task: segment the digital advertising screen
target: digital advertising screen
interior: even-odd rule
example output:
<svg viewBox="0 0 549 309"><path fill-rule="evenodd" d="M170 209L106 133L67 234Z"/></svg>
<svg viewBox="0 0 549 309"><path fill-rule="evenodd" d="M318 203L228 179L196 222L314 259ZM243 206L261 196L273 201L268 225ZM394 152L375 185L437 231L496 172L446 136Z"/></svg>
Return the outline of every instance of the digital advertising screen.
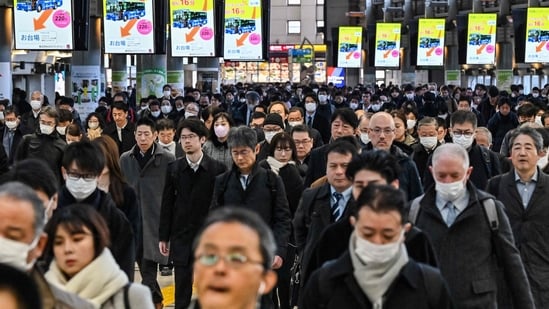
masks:
<svg viewBox="0 0 549 309"><path fill-rule="evenodd" d="M399 67L400 61L400 50L401 28L401 24L397 23L376 23L375 50L375 60L374 67Z"/></svg>
<svg viewBox="0 0 549 309"><path fill-rule="evenodd" d="M549 62L549 18L548 20L549 12L549 8L543 7L532 7L527 10L526 36L525 51L525 63L545 62Z"/></svg>
<svg viewBox="0 0 549 309"><path fill-rule="evenodd" d="M445 23L445 19L419 19L418 35L417 64L419 66L443 66L444 60Z"/></svg>
<svg viewBox="0 0 549 309"><path fill-rule="evenodd" d="M362 61L361 57L362 51L362 34L363 32L362 27L339 27L338 57L338 67L355 68L360 68Z"/></svg>
<svg viewBox="0 0 549 309"><path fill-rule="evenodd" d="M153 27L154 23L153 0L103 0L104 45L105 53L126 54L139 54L154 53L154 34Z"/></svg>
<svg viewBox="0 0 549 309"><path fill-rule="evenodd" d="M69 50L73 49L72 11L72 2L69 0L14 0L14 25L15 49L42 50Z"/></svg>
<svg viewBox="0 0 549 309"><path fill-rule="evenodd" d="M495 59L496 34L497 28L497 14L479 14L473 13L468 15L467 53L466 64L495 64Z"/></svg>
<svg viewBox="0 0 549 309"><path fill-rule="evenodd" d="M215 54L215 49L214 4L214 0L170 0L170 18L172 55L183 57L213 57Z"/></svg>
<svg viewBox="0 0 549 309"><path fill-rule="evenodd" d="M224 40L223 57L230 60L258 60L263 58L263 53L262 20L262 13L261 0L225 0Z"/></svg>

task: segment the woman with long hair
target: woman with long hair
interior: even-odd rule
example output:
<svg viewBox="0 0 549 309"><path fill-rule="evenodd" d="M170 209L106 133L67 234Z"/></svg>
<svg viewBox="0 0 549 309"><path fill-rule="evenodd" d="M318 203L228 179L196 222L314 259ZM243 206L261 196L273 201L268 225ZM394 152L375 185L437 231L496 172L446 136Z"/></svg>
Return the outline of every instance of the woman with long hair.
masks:
<svg viewBox="0 0 549 309"><path fill-rule="evenodd" d="M227 142L228 135L230 130L235 124L230 115L224 112L221 112L214 115L211 128L209 129L210 133L209 139L204 143L203 148L204 153L205 153L212 158L220 162L224 163L227 169L231 169L233 165L233 160Z"/></svg>
<svg viewBox="0 0 549 309"><path fill-rule="evenodd" d="M87 131L87 136L89 140L92 140L102 135L102 132L106 125L103 115L97 112L93 112L89 114L88 115L85 122L85 127Z"/></svg>

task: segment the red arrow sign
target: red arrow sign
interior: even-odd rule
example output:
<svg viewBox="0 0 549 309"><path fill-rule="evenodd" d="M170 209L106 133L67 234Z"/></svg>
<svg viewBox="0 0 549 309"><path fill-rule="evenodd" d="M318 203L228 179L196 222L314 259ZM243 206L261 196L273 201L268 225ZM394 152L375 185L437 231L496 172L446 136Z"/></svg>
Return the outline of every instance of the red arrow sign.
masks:
<svg viewBox="0 0 549 309"><path fill-rule="evenodd" d="M120 28L121 37L125 37L130 35L131 34L130 31L133 27L137 21L137 19L131 19L127 24Z"/></svg>
<svg viewBox="0 0 549 309"><path fill-rule="evenodd" d="M244 45L244 41L246 40L249 35L249 33L246 33L241 36L241 37L236 40L236 46L239 47L243 45Z"/></svg>
<svg viewBox="0 0 549 309"><path fill-rule="evenodd" d="M486 46L486 44L482 44L476 51L477 55L481 54Z"/></svg>
<svg viewBox="0 0 549 309"><path fill-rule="evenodd" d="M546 42L547 41L543 41L538 45L536 47L536 52L541 52L543 47L545 46Z"/></svg>
<svg viewBox="0 0 549 309"><path fill-rule="evenodd" d="M45 29L46 27L44 24L53 12L53 9L49 9L42 12L38 19L34 18L33 17L34 26L34 30L36 31L41 29Z"/></svg>
<svg viewBox="0 0 549 309"><path fill-rule="evenodd" d="M194 41L194 37L200 28L201 27L193 27L189 33L185 34L186 40L186 42L189 42Z"/></svg>
<svg viewBox="0 0 549 309"><path fill-rule="evenodd" d="M346 56L346 60L349 60L353 54L355 52L349 52Z"/></svg>
<svg viewBox="0 0 549 309"><path fill-rule="evenodd" d="M426 53L426 56L429 57L430 57L435 49L435 47L430 48Z"/></svg>
<svg viewBox="0 0 549 309"><path fill-rule="evenodd" d="M388 51L384 53L383 57L386 58L387 58L392 51L393 50L388 50Z"/></svg>

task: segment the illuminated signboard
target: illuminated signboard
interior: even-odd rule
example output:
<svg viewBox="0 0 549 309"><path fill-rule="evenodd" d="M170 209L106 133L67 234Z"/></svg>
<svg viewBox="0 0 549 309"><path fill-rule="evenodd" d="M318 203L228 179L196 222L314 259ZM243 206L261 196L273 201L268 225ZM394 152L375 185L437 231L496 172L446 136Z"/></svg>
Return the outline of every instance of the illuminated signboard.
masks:
<svg viewBox="0 0 549 309"><path fill-rule="evenodd" d="M362 27L339 27L338 59L338 67L357 68L361 68L362 32Z"/></svg>
<svg viewBox="0 0 549 309"><path fill-rule="evenodd" d="M262 59L263 55L262 18L262 13L261 0L225 0L225 7L224 34L224 39L223 58L233 60L255 60Z"/></svg>
<svg viewBox="0 0 549 309"><path fill-rule="evenodd" d="M445 25L445 19L419 19L418 40L417 63L418 66L442 66L444 58Z"/></svg>
<svg viewBox="0 0 549 309"><path fill-rule="evenodd" d="M467 42L467 55L466 64L494 64L495 60L495 51L497 22L497 14L469 14Z"/></svg>
<svg viewBox="0 0 549 309"><path fill-rule="evenodd" d="M528 8L527 15L526 37L525 52L525 63L540 62L549 62L549 22L548 18L549 14L549 8L534 7L536 8Z"/></svg>
<svg viewBox="0 0 549 309"><path fill-rule="evenodd" d="M214 20L213 0L170 0L170 17L171 37L172 55L185 57L206 56L211 57L215 55Z"/></svg>
<svg viewBox="0 0 549 309"><path fill-rule="evenodd" d="M14 25L15 45L16 49L43 50L71 50L73 46L72 13L72 6L70 0L14 0Z"/></svg>
<svg viewBox="0 0 549 309"><path fill-rule="evenodd" d="M376 26L375 53L375 67L398 67L400 62L400 48L401 28L401 24L397 23L378 23Z"/></svg>
<svg viewBox="0 0 549 309"><path fill-rule="evenodd" d="M153 16L153 0L103 0L104 41L105 53L118 53L122 54L133 53L154 53L154 34L153 27L154 23Z"/></svg>

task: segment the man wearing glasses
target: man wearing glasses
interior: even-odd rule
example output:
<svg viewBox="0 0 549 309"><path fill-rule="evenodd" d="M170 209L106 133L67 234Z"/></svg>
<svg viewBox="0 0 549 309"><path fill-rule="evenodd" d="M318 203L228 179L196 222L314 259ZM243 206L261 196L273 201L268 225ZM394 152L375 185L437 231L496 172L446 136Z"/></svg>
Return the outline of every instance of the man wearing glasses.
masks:
<svg viewBox="0 0 549 309"><path fill-rule="evenodd" d="M311 150L313 149L313 140L311 132L311 129L304 125L297 125L293 127L292 126L291 135L296 145L296 149L297 157L300 169L304 172L306 172L308 167Z"/></svg>
<svg viewBox="0 0 549 309"><path fill-rule="evenodd" d="M363 151L368 151L373 149L377 149L387 151L397 158L401 171L398 178L399 178L400 188L406 195L409 201L419 196L423 193L423 189L417 168L413 160L404 153L397 147L393 145L393 143L395 136L395 125L393 117L389 113L383 112L378 112L371 117L369 125L369 132L370 142L363 149Z"/></svg>

